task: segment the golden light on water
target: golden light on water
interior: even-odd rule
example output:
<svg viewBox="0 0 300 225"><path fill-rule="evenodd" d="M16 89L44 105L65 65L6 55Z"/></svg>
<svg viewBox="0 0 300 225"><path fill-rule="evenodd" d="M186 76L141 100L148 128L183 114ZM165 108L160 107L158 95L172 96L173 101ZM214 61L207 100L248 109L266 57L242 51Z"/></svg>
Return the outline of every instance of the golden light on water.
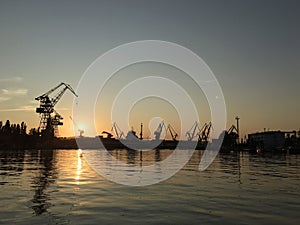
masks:
<svg viewBox="0 0 300 225"><path fill-rule="evenodd" d="M76 180L76 184L79 185L80 183L80 178L82 166L82 150L80 149L79 148L78 153L77 168L75 180Z"/></svg>

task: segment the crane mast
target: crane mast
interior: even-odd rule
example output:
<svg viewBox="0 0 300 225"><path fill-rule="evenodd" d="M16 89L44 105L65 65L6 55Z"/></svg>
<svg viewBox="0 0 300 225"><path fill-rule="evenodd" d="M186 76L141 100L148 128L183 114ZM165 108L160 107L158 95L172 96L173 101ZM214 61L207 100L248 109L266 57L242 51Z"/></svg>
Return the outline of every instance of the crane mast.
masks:
<svg viewBox="0 0 300 225"><path fill-rule="evenodd" d="M39 131L42 136L52 137L58 134L58 126L64 125L62 121L60 121L64 118L54 110L54 107L61 98L66 91L66 90L70 90L76 97L78 97L72 87L68 84L61 82L60 84L48 91L42 95L35 98L35 100L39 101L40 102L40 106L36 109L36 113L40 114L40 118ZM58 90L59 90L57 94L52 98L49 96L52 94ZM62 89L60 88L63 87Z"/></svg>

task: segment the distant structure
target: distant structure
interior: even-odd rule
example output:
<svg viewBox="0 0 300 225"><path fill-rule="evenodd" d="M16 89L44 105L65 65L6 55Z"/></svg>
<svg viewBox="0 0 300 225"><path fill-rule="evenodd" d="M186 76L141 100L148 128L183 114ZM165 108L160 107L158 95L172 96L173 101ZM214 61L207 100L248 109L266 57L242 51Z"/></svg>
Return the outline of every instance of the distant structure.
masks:
<svg viewBox="0 0 300 225"><path fill-rule="evenodd" d="M249 145L258 149L269 150L279 148L283 148L285 144L285 132L277 131L263 131L265 132L261 132L250 134L248 136L248 141Z"/></svg>
<svg viewBox="0 0 300 225"><path fill-rule="evenodd" d="M141 125L140 132L140 140L143 140L143 123L141 123L140 127Z"/></svg>
<svg viewBox="0 0 300 225"><path fill-rule="evenodd" d="M85 130L81 129L80 128L77 124L70 115L69 119L70 117L71 121L73 121L74 126L76 127L78 132L79 132L79 137L83 137L84 131Z"/></svg>
<svg viewBox="0 0 300 225"><path fill-rule="evenodd" d="M158 127L154 132L155 140L160 140L161 134L163 130L163 127L166 133L168 133L169 132L171 136L173 141L177 141L177 139L176 139L178 135L174 128L169 124L166 126L163 120L158 126Z"/></svg>
<svg viewBox="0 0 300 225"><path fill-rule="evenodd" d="M198 141L200 141L202 143L207 143L209 139L210 132L212 127L212 123L211 122L207 123L204 124L202 128L200 128L200 126L198 122L196 121L193 125L186 133L187 139L188 141L192 141L195 137L198 137Z"/></svg>
<svg viewBox="0 0 300 225"><path fill-rule="evenodd" d="M239 145L240 141L240 135L239 122L240 118L237 116L235 117L236 121L236 129L238 137L237 138L237 142Z"/></svg>
<svg viewBox="0 0 300 225"><path fill-rule="evenodd" d="M132 126L132 129L129 131L128 132L125 139L127 140L134 141L138 140L139 139L136 133L136 130L135 132Z"/></svg>
<svg viewBox="0 0 300 225"><path fill-rule="evenodd" d="M39 101L40 102L40 106L36 109L36 113L40 113L40 122L39 129L38 129L41 136L48 137L53 137L57 135L58 135L58 126L64 125L63 124L62 119L63 119L61 115L57 113L54 109L54 107L61 98L63 94L64 94L66 90L70 90L76 97L78 97L74 90L73 89L70 85L62 82L58 85L45 93L42 95L35 98L35 100ZM54 93L55 91L59 91L51 98L50 95Z"/></svg>
<svg viewBox="0 0 300 225"><path fill-rule="evenodd" d="M297 132L295 130L293 131L279 131L281 130L275 131L265 131L264 129L264 132L259 132L251 134L248 134L248 142L249 146L262 150L274 150L281 149L284 147L289 147L295 145L297 136Z"/></svg>
<svg viewBox="0 0 300 225"><path fill-rule="evenodd" d="M112 126L112 129L110 130L114 131L115 134L118 140L125 139L125 136L123 131L121 131L121 130L118 126L116 122L114 122Z"/></svg>
<svg viewBox="0 0 300 225"><path fill-rule="evenodd" d="M166 129L167 129L164 123L164 121L162 121L159 125L157 129L156 129L154 133L155 139L156 140L160 140L160 137L164 127L166 131Z"/></svg>

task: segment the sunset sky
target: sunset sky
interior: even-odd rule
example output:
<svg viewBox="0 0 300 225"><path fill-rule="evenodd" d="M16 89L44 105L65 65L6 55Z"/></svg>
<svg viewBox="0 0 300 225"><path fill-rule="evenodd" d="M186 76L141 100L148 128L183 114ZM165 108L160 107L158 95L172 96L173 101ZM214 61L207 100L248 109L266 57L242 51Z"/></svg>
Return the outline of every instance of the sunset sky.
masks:
<svg viewBox="0 0 300 225"><path fill-rule="evenodd" d="M0 0L0 120L4 121L8 119L13 123L26 122L30 128L39 126L39 116L34 112L39 103L33 99L44 93L61 82L69 83L75 90L84 72L91 63L106 51L125 43L142 40L162 40L176 43L190 49L202 58L212 70L218 80L223 91L227 107L228 129L234 121L234 116L239 115L242 134L268 129L273 130L299 130L300 126L299 114L300 110L299 98L300 94L300 2L295 0L219 1L113 1L8 1ZM157 114L176 126L176 115L171 106L157 99L148 99L134 107L130 120L135 129L139 131L139 122L147 123ZM176 76L176 72L170 68L166 70L158 65L137 65L137 68L126 68L117 75L112 87L105 92L108 105L115 93L114 87L125 85L128 75L138 76L142 72L151 75L154 71ZM68 91L55 108L64 118L65 126L60 129L61 136L72 136L72 122L69 117L72 113L73 95ZM201 94L194 91L194 87L187 82L185 86L191 93L197 104L201 124L209 120L209 109ZM101 110L108 106L98 105L99 115L96 119L99 133L103 130L110 131L112 121L101 114ZM150 104L158 107L148 108ZM85 126L77 121L78 126ZM180 82L185 82L183 77Z"/></svg>

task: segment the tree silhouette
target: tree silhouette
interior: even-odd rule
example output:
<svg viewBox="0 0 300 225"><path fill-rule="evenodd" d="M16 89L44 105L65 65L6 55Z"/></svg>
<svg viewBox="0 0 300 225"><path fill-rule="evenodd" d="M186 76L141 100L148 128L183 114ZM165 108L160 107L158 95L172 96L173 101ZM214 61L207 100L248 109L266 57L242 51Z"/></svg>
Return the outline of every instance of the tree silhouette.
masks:
<svg viewBox="0 0 300 225"><path fill-rule="evenodd" d="M11 127L10 122L11 121L7 120L3 128L3 134L7 136L11 134Z"/></svg>
<svg viewBox="0 0 300 225"><path fill-rule="evenodd" d="M26 136L27 134L27 126L25 122L23 122L20 124L11 124L11 123L8 119L3 126L3 121L0 121L0 136Z"/></svg>

